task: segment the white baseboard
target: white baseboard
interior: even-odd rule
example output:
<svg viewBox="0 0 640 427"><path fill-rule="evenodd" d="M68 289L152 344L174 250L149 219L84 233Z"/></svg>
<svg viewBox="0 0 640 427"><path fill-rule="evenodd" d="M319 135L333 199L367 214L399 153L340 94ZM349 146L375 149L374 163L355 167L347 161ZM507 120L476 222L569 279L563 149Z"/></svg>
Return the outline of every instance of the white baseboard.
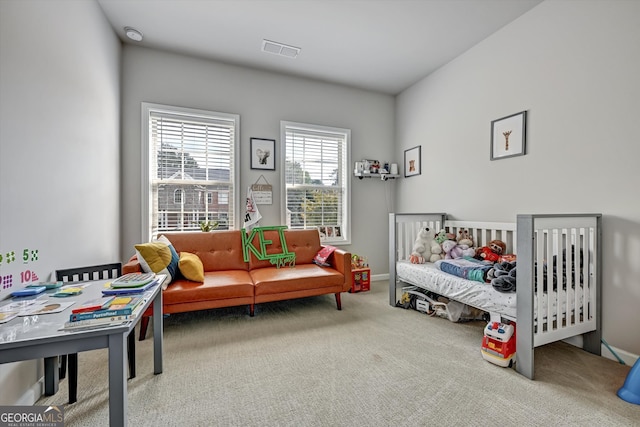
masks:
<svg viewBox="0 0 640 427"><path fill-rule="evenodd" d="M612 346L610 346L612 351L611 352L605 344L601 344L601 356L615 361L620 362L616 356L616 355L627 365L633 365L638 360L639 356L634 354ZM583 339L581 335L577 335L563 340L564 341L579 348L583 348Z"/></svg>
<svg viewBox="0 0 640 427"><path fill-rule="evenodd" d="M640 356L612 346L608 346L618 355L618 357L624 361L626 365L633 366L640 357ZM612 360L619 361L611 351L603 343L601 350L602 356Z"/></svg>
<svg viewBox="0 0 640 427"><path fill-rule="evenodd" d="M371 275L371 281L387 281L388 283L389 278L389 274L387 273L385 274L381 274Z"/></svg>
<svg viewBox="0 0 640 427"><path fill-rule="evenodd" d="M44 376L39 381L27 388L14 405L21 406L30 406L34 405L37 400L44 394Z"/></svg>

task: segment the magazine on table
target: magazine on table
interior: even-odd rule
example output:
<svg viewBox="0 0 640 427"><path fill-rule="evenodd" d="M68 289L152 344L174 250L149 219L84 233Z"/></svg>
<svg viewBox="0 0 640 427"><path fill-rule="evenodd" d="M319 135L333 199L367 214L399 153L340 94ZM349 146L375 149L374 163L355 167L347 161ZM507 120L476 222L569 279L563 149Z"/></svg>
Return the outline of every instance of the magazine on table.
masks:
<svg viewBox="0 0 640 427"><path fill-rule="evenodd" d="M1 311L0 314L0 324L8 322L13 319L17 317L19 313L18 311Z"/></svg>
<svg viewBox="0 0 640 427"><path fill-rule="evenodd" d="M58 302L46 301L45 304L39 305L33 308L28 313L20 315L40 315L58 313L64 311L64 310L76 303L74 301L68 302Z"/></svg>

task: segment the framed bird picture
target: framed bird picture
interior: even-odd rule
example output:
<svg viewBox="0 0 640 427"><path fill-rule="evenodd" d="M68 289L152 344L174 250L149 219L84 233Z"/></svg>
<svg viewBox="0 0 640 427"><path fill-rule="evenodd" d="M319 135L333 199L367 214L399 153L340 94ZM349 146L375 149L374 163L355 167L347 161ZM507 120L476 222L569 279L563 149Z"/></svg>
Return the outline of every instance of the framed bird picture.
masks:
<svg viewBox="0 0 640 427"><path fill-rule="evenodd" d="M271 139L257 138L250 138L251 169L268 170L275 170L275 140Z"/></svg>

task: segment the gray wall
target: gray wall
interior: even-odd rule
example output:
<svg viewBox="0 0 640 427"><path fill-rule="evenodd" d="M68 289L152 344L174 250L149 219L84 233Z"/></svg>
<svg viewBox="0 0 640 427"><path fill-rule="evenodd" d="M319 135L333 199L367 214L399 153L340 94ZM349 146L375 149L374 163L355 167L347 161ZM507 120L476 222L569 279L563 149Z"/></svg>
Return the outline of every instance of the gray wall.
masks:
<svg viewBox="0 0 640 427"><path fill-rule="evenodd" d="M120 257L120 44L96 3L91 1L4 1L0 2L0 253L16 252L16 262L0 264L0 277L13 276L13 288L0 289L0 298L4 298L14 289L23 287L21 280L25 272L34 273L44 281L54 269L118 261ZM42 362L30 361L0 366L0 404L32 404L40 395ZM28 261L23 263L22 252L28 248ZM31 254L37 250L37 259Z"/></svg>
<svg viewBox="0 0 640 427"><path fill-rule="evenodd" d="M240 114L240 192L241 196L240 211L244 214L244 199L247 187L257 181L261 174L273 185L273 205L259 205L263 225L280 225L280 175L283 169L278 156L275 171L250 170L249 147L251 137L275 139L280 151L280 120L303 122L352 129L351 159L373 158L380 160L391 159L393 149L394 97L346 87L229 65L191 57L134 46L125 46L123 53L123 205L122 250L124 258L133 254L133 245L142 241L141 217L141 102L148 102ZM392 198L391 189L397 184L392 181L358 180L352 176L352 245L344 247L351 252L369 256L373 274L387 272L386 236L378 231L386 229Z"/></svg>
<svg viewBox="0 0 640 427"><path fill-rule="evenodd" d="M637 129L640 93L640 1L546 1L436 72L397 96L397 157L405 149L422 144L423 175L402 181L396 202L401 212L447 211L457 219L514 221L517 213L600 212L604 214L603 328L604 338L610 345L636 355L640 354L640 341L637 330L640 323L640 203L638 196L640 146ZM523 110L528 110L527 152L525 156L489 161L490 127L491 121Z"/></svg>

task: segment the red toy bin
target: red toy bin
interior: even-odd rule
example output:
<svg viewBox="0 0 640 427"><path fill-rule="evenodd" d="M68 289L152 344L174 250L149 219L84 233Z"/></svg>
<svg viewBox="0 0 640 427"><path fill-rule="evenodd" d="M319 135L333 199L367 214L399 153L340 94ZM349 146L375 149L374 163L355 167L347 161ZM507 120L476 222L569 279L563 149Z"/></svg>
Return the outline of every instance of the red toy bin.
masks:
<svg viewBox="0 0 640 427"><path fill-rule="evenodd" d="M352 293L370 290L370 269L366 268L360 269L352 269L352 286L349 292Z"/></svg>

